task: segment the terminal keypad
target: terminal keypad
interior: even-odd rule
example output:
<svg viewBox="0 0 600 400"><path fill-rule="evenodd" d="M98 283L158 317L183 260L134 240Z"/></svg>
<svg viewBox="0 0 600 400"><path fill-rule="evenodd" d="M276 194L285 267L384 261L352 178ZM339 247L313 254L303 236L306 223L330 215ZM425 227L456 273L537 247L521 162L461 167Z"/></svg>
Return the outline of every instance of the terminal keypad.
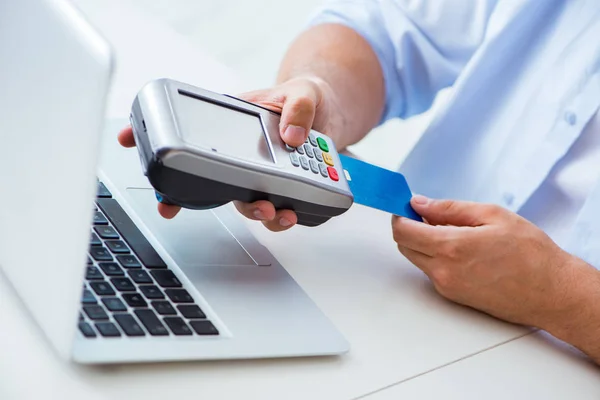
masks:
<svg viewBox="0 0 600 400"><path fill-rule="evenodd" d="M313 173L319 175L324 178L328 178L334 181L338 181L339 177L335 165L333 158L329 152L329 147L326 141L322 137L317 137L311 132L303 144L295 148L285 145L290 155L290 161L294 167L300 167L305 170Z"/></svg>

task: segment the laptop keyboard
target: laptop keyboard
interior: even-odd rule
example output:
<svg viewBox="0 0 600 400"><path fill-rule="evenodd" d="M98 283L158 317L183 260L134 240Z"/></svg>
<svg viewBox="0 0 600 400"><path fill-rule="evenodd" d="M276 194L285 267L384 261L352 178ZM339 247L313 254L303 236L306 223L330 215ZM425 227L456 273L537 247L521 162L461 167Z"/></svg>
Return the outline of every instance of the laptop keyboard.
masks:
<svg viewBox="0 0 600 400"><path fill-rule="evenodd" d="M84 337L92 339L99 336L107 338L157 336L192 336L219 335L218 331L176 276L168 267L103 184L98 181L98 188L84 284L81 300L81 310L78 326Z"/></svg>

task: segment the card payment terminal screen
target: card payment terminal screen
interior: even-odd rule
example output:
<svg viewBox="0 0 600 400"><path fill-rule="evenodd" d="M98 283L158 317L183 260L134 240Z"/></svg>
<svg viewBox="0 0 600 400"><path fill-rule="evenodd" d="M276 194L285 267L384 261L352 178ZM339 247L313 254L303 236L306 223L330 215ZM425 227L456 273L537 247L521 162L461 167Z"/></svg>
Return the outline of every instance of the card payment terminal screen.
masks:
<svg viewBox="0 0 600 400"><path fill-rule="evenodd" d="M224 155L251 161L273 163L274 160L270 152L265 132L261 123L260 117L250 112L224 107L189 95L181 91L178 99L180 112L178 118L182 139L191 145L220 153Z"/></svg>

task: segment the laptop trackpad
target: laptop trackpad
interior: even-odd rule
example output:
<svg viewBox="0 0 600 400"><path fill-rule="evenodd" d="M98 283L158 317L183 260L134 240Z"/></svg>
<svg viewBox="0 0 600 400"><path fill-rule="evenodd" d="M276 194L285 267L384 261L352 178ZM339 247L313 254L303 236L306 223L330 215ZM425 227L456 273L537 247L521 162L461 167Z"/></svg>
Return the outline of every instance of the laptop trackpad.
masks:
<svg viewBox="0 0 600 400"><path fill-rule="evenodd" d="M134 188L128 188L127 192L130 197L133 207L151 232L180 267L211 266L255 266L256 264L246 251L215 215L212 211L202 211L182 209L176 217L170 220L164 219L158 214L156 198L152 189Z"/></svg>

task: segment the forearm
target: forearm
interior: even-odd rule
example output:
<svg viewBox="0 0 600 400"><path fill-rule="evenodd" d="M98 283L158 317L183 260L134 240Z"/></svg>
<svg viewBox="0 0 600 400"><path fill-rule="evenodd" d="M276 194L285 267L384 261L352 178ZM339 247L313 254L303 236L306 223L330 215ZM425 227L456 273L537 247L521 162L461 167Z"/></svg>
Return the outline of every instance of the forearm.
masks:
<svg viewBox="0 0 600 400"><path fill-rule="evenodd" d="M367 42L353 30L344 26L332 24L314 26L301 34L291 45L283 59L277 79L279 83L301 76L309 76L316 77L325 82L325 90L329 91L335 104L335 108L344 128L330 133L339 148L343 148L360 140L379 122L384 108L385 90L382 72L377 57Z"/></svg>
<svg viewBox="0 0 600 400"><path fill-rule="evenodd" d="M567 288L563 299L558 299L561 303L559 314L545 324L542 328L554 336L574 346L586 354L600 365L600 271L579 259L574 258L571 267L572 271L570 280L564 283Z"/></svg>

